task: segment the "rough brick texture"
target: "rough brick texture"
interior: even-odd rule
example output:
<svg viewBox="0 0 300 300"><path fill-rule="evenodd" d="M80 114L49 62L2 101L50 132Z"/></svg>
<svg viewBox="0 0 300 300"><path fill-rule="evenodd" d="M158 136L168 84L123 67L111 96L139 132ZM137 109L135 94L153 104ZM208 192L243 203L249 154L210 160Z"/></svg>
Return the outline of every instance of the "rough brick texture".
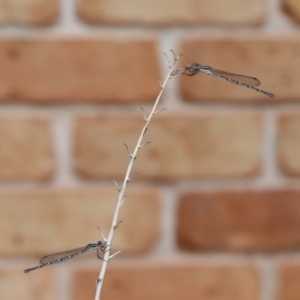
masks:
<svg viewBox="0 0 300 300"><path fill-rule="evenodd" d="M59 10L60 0L0 0L0 24L39 25L44 25L52 23L56 21L59 15Z"/></svg>
<svg viewBox="0 0 300 300"><path fill-rule="evenodd" d="M226 264L203 262L195 260L188 261L172 261L168 263L162 262L152 261L148 263L137 262L117 263L111 264L105 279L105 285L103 291L103 299L125 300L129 299L134 300L175 300L188 299L192 300L196 299L215 300L256 300L260 299L259 294L260 287L258 270L252 264L246 263L238 263ZM94 289L95 271L79 271L75 277L73 296L72 299L76 300L93 298Z"/></svg>
<svg viewBox="0 0 300 300"><path fill-rule="evenodd" d="M236 192L194 193L186 194L181 198L178 216L178 237L179 245L185 249L219 251L255 251L259 250L270 251L288 251L300 248L300 237L299 233L300 227L300 190L290 191L268 191L256 192L247 190Z"/></svg>
<svg viewBox="0 0 300 300"><path fill-rule="evenodd" d="M265 10L266 7L264 2L259 0L230 0L225 2L222 0L209 1L201 0L178 0L175 2L170 0L152 1L126 0L126 4L123 0L79 0L78 5L78 10L81 17L88 22L97 23L118 23L137 24L166 25L185 24L189 25L202 24L217 24L236 25L255 25L260 23L264 20L266 11Z"/></svg>
<svg viewBox="0 0 300 300"><path fill-rule="evenodd" d="M134 40L130 39L116 40L69 39L65 40L35 40L13 40L0 42L0 66L2 71L0 75L0 101L49 103L85 101L90 102L134 102L153 101L160 89L156 77L159 73L155 50L155 43L151 40Z"/></svg>
<svg viewBox="0 0 300 300"><path fill-rule="evenodd" d="M298 23L300 22L300 4L298 0L281 0L284 8L287 13Z"/></svg>
<svg viewBox="0 0 300 300"><path fill-rule="evenodd" d="M296 300L300 299L300 291L299 287L300 277L300 266L299 261L295 261L289 260L291 261L286 261L281 263L281 265L279 265L277 278L278 282L277 289L277 296L274 300Z"/></svg>
<svg viewBox="0 0 300 300"><path fill-rule="evenodd" d="M41 117L18 116L9 115L0 117L0 180L7 180L12 181L21 180L25 181L30 180L41 180L50 179L53 174L55 166L53 147L53 140L50 128L50 119Z"/></svg>
<svg viewBox="0 0 300 300"><path fill-rule="evenodd" d="M151 141L151 144L142 149L138 154L134 170L139 173L138 178L147 178L161 180L173 180L185 178L251 176L259 174L261 165L262 119L260 114L240 112L236 113L214 114L203 115L198 113L170 113L156 116L144 138L144 142ZM88 116L79 118L75 125L74 147L75 155L75 167L81 175L90 178L102 178L106 179L112 176L121 178L124 174L124 170L128 163L128 157L122 144L126 142L132 152L144 123L141 115L102 114L97 116Z"/></svg>
<svg viewBox="0 0 300 300"><path fill-rule="evenodd" d="M163 82L169 70L164 51L172 64L174 58L170 50L184 54L174 68L180 68L193 62L229 72L257 77L262 83L257 87L276 95L274 99L250 89L201 73L191 77L181 75L168 81L157 109L168 108L153 117L141 142L146 144L139 152L130 175L137 174L124 192L127 197L117 221L122 221L115 232L110 254L123 251L109 262L101 299L125 300L191 300L300 300L299 268L300 238L300 39L297 26L300 21L300 0L20 0L0 0L0 300L59 300L94 299L95 281L102 263L93 251L62 263L24 274L23 270L37 265L43 256L104 240L97 227L107 236L112 220L118 194L110 176L122 185L129 159L124 142L132 152L145 123L140 107L148 115L157 96L162 90L158 78Z"/></svg>
<svg viewBox="0 0 300 300"><path fill-rule="evenodd" d="M278 157L279 163L281 170L287 174L295 176L300 176L300 112L297 113L290 113L283 116L279 119L278 130Z"/></svg>
<svg viewBox="0 0 300 300"><path fill-rule="evenodd" d="M257 77L261 82L261 89L275 94L277 98L273 99L265 95L212 76L201 74L192 77L184 76L180 76L180 84L183 97L189 101L197 102L206 101L254 102L259 101L267 102L294 100L300 98L300 76L298 71L300 67L300 58L298 54L300 47L300 40L294 35L289 35L280 39L274 36L253 36L243 37L231 35L226 37L213 38L189 39L183 41L179 51L190 55L195 62L225 71ZM186 59L186 63L190 63L190 59Z"/></svg>
<svg viewBox="0 0 300 300"><path fill-rule="evenodd" d="M116 191L110 190L56 190L28 192L24 191L16 192L0 192L0 213L1 227L0 238L6 241L0 245L0 255L28 255L37 254L41 256L82 246L89 243L96 242L102 238L97 228L101 226L102 231L107 234L111 224L116 201ZM127 221L121 224L115 234L113 249L122 249L124 253L131 253L144 252L151 249L158 236L159 228L159 215L158 194L151 190L129 190L127 194L131 205L124 205L120 215L120 220Z"/></svg>
<svg viewBox="0 0 300 300"><path fill-rule="evenodd" d="M0 272L0 299L10 299L14 300L19 299L43 300L58 299L58 297L53 288L55 281L54 273L50 270L40 273L36 273L35 275L26 277L19 267L14 267L8 268L2 268Z"/></svg>

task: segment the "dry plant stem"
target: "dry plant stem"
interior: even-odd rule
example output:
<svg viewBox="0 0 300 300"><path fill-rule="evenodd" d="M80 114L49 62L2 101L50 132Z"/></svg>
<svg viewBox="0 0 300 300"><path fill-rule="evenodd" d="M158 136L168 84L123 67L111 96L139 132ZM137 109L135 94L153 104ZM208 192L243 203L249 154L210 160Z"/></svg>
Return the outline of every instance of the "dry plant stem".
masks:
<svg viewBox="0 0 300 300"><path fill-rule="evenodd" d="M116 254L110 255L111 243L112 243L113 235L115 230L118 225L118 217L120 209L125 199L124 194L127 184L131 179L130 173L137 155L138 150L142 148L146 144L142 145L141 143L144 135L145 135L148 126L153 116L157 113L156 109L168 80L172 77L171 75L173 68L177 61L181 56L180 54L176 58L174 54L174 60L173 64L169 66L170 70L164 82L161 86L160 92L147 119L145 116L145 124L141 132L140 136L133 152L134 153L130 153L127 147L128 152L130 159L122 186L120 188L116 183L119 193L111 228L106 242L107 247L104 253L102 267L100 272L98 275L96 287L95 300L100 300L100 296L103 284L105 274L109 260Z"/></svg>

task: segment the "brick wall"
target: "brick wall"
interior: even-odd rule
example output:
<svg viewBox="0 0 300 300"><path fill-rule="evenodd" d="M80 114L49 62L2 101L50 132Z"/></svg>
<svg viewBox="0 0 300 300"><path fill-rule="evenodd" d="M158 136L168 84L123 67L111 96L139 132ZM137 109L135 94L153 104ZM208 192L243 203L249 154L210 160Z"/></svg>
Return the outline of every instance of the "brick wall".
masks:
<svg viewBox="0 0 300 300"><path fill-rule="evenodd" d="M27 274L22 270L38 265L38 259L45 255L95 242L101 238L97 227L108 233L118 193L109 177L122 181L128 161L124 142L133 149L144 123L140 105L148 113L160 89L157 74L162 81L169 68L163 52L172 58L171 49L188 54L178 64L185 65L193 61L227 71L255 76L262 81L262 89L277 94L274 100L260 93L202 74L192 77L177 77L168 83L160 107L168 109L153 118L144 139L152 142L139 152L134 169L139 174L130 185L120 218L124 222L117 228L112 251L123 250L109 265L102 299L165 300L193 299L214 300L300 300L300 123L300 3L296 0L213 0L140 1L126 0L0 0L0 299L49 300L93 299L96 275L101 265L94 253Z"/></svg>

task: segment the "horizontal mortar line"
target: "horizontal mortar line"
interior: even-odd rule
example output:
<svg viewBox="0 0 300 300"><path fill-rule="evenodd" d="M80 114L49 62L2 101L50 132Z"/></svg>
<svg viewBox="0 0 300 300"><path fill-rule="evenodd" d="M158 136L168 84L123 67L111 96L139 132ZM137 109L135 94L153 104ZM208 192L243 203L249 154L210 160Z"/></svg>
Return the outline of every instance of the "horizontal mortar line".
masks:
<svg viewBox="0 0 300 300"><path fill-rule="evenodd" d="M271 190L294 189L299 189L300 178L299 180L288 183L286 181L263 184L256 183L250 184L247 182L242 182L237 180L229 182L230 181L217 182L219 181L202 182L198 181L193 183L189 182L177 181L170 183L164 183L144 180L131 184L130 188L135 189L146 189L151 188L163 191L174 191L174 193L179 195L183 193L196 192L208 192L237 191L260 191L262 192L269 189ZM15 190L16 188L30 191L34 190L73 189L93 189L95 188L102 189L100 188L116 190L109 177L104 180L85 180L78 177L74 178L68 178L67 183L59 183L54 177L50 182L0 182L0 191L8 191ZM77 176L74 171L74 176ZM256 181L262 181L260 179Z"/></svg>
<svg viewBox="0 0 300 300"><path fill-rule="evenodd" d="M144 103L132 103L127 104L117 103L113 104L109 103L96 103L87 104L83 103L81 104L76 101L78 103L60 104L36 103L32 103L28 102L28 104L20 103L8 103L0 102L0 106L1 112L23 112L37 111L54 112L64 112L68 113L79 112L94 112L98 110L101 112L124 112L141 113L140 107L151 109L152 105L150 102ZM181 112L181 111L194 113L219 112L238 112L242 111L257 112L267 112L271 111L277 113L276 117L281 115L282 113L300 110L300 105L290 104L285 104L281 105L275 104L262 105L258 104L241 104L233 103L223 104L204 102L206 103L189 103L179 98L180 102L173 106L172 104L164 105L164 98L160 106L166 106L167 110L163 113L166 114L169 112Z"/></svg>
<svg viewBox="0 0 300 300"><path fill-rule="evenodd" d="M168 263L175 260L188 261L198 260L200 262L210 262L208 260L215 262L223 262L228 263L232 262L255 261L257 262L262 261L268 261L272 263L287 262L290 260L300 262L300 253L298 252L265 253L261 252L249 253L231 252L233 253L219 252L206 252L208 253L181 251L172 251L160 253L156 252L149 253L142 256L136 255L117 256L114 260L118 263L141 262L151 262L158 259L159 261ZM36 262L40 255L32 256L20 255L17 257L11 257L7 258L4 254L0 259L0 267L14 265L18 266L20 264L28 264L28 262ZM91 263L98 258L91 255L84 258L80 258L71 262L74 265L82 265L87 263Z"/></svg>
<svg viewBox="0 0 300 300"><path fill-rule="evenodd" d="M103 37L107 37L111 38L112 32L115 39L126 36L129 33L128 38L144 38L145 33L156 36L162 37L168 34L173 34L175 38L184 39L189 37L200 38L206 38L208 37L217 39L229 35L238 38L244 38L246 34L256 36L263 36L266 34L274 34L274 38L278 32L278 28L272 30L266 26L258 28L247 28L239 27L233 28L231 27L225 28L213 26L212 27L200 25L187 25L183 27L177 25L163 26L147 25L140 24L133 26L122 26L105 25L101 24L97 25L91 25L81 22L79 23L75 22L73 28L69 22L65 24L62 19L61 23L54 24L47 27L43 26L34 28L14 25L1 25L0 34L0 39L4 37L17 37L19 33L19 38L34 37L39 37L43 38L48 37L80 37L85 38L94 37L98 39ZM297 29L292 27L279 32L284 37L286 33L295 34L297 33ZM136 34L137 35L132 37L132 34ZM99 34L103 34L103 36L99 36ZM211 34L217 34L214 36ZM7 36L8 34L12 36Z"/></svg>

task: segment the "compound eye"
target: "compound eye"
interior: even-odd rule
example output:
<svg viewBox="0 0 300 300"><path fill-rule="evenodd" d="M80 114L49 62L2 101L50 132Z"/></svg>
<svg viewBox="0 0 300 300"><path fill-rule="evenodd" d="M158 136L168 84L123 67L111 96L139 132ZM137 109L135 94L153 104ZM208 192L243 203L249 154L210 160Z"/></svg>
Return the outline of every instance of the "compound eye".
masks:
<svg viewBox="0 0 300 300"><path fill-rule="evenodd" d="M194 64L194 65L193 67L194 71L199 71L201 68L202 67L198 64Z"/></svg>

